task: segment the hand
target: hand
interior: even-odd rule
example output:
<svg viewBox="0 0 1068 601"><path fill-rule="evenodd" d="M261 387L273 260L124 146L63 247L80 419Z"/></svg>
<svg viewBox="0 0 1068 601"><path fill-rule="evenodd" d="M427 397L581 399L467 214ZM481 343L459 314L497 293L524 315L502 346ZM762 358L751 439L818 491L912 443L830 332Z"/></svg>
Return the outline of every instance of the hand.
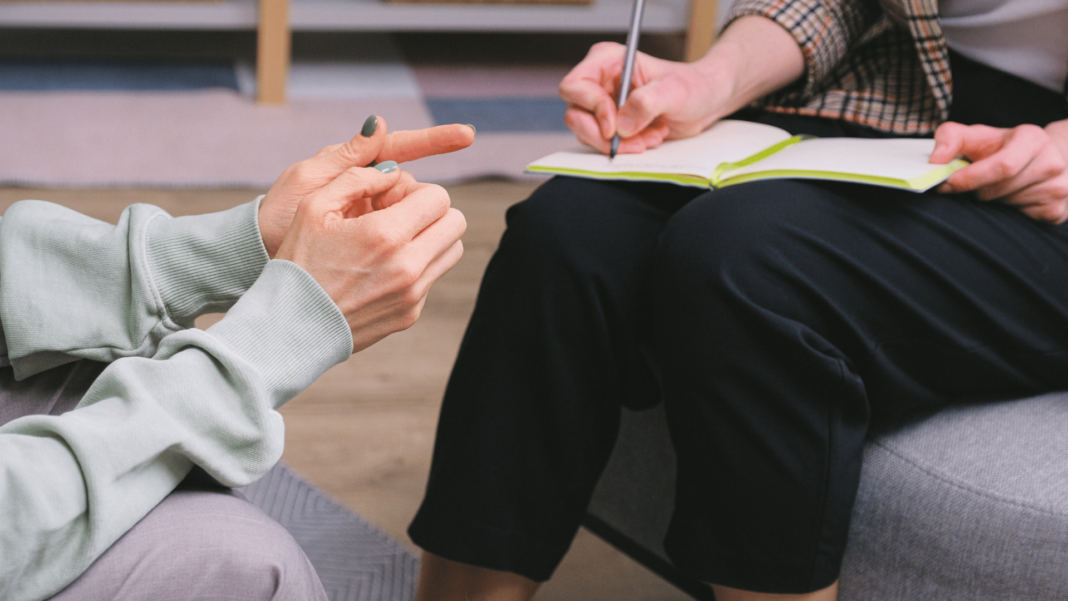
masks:
<svg viewBox="0 0 1068 601"><path fill-rule="evenodd" d="M618 114L616 106L620 91L625 47L617 43L603 42L593 46L586 57L564 78L559 87L560 96L569 104L564 120L580 142L608 154L612 137L618 132L621 137L619 153L639 153L659 145L666 139L689 137L701 132L715 120L715 114L709 110L717 104L717 98L708 98L704 91L711 84L700 71L692 65L658 59L640 52L636 54L632 82L633 91L629 92L627 101Z"/></svg>
<svg viewBox="0 0 1068 601"><path fill-rule="evenodd" d="M1043 128L1033 125L1024 125L1010 129L996 128L980 125L967 126L951 122L942 124L935 133L936 146L930 158L931 163L946 163L959 155L972 161L971 165L957 171L936 190L942 193L974 191L980 200L997 200L1012 205L1036 220L1059 224L1068 220L1068 121L1060 121Z"/></svg>
<svg viewBox="0 0 1068 601"><path fill-rule="evenodd" d="M284 171L261 202L258 217L261 234L269 257L274 258L301 201L310 194L326 185L350 168L367 166L373 161L381 163L390 160L402 163L433 155L456 151L470 146L475 136L474 128L463 125L447 125L418 130L389 133L384 119L372 115L365 124L364 130L368 135L359 134L346 143L328 146L312 157L291 166Z"/></svg>
<svg viewBox="0 0 1068 601"><path fill-rule="evenodd" d="M448 193L441 187L417 182L399 170L384 175L374 168L349 168L323 187L309 194L299 205L291 227L281 243L275 258L292 261L306 270L326 291L344 314L352 332L354 352L364 349L390 334L410 327L418 319L431 284L457 263L463 251L460 239L467 226L461 212L451 208Z"/></svg>
<svg viewBox="0 0 1068 601"><path fill-rule="evenodd" d="M694 63L681 63L658 59L642 53L636 53L631 91L624 106L617 112L616 107L622 75L625 47L614 43L601 43L592 47L586 58L569 73L560 84L560 96L570 104L564 119L580 141L608 154L612 137L618 132L621 137L619 153L637 153L657 146L665 140L694 136L709 127L716 121L740 109L753 101L798 79L804 72L804 56L792 35L770 19L749 15L732 22L706 56Z"/></svg>

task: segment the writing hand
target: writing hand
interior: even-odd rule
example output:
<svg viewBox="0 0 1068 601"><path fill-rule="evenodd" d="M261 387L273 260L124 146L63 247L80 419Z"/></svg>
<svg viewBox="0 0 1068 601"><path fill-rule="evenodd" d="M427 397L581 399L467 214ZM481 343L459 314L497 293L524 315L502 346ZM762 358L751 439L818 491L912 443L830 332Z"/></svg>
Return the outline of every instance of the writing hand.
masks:
<svg viewBox="0 0 1068 601"><path fill-rule="evenodd" d="M457 263L463 251L460 239L467 226L461 212L451 208L448 193L442 187L416 182L398 170L385 175L372 168L349 168L323 187L311 193L299 203L293 221L278 250L276 258L292 261L306 270L326 291L344 314L352 332L354 352L364 349L390 334L410 327L418 319L431 284ZM374 205L375 210L366 211L352 207Z"/></svg>
<svg viewBox="0 0 1068 601"><path fill-rule="evenodd" d="M619 153L638 153L661 144L665 139L686 137L698 134L714 120L695 100L704 96L699 90L705 87L704 77L691 65L658 59L640 52L636 53L631 90L624 105L617 113L616 104L620 92L625 46L605 41L593 46L586 57L562 81L559 87L560 96L569 104L564 120L580 141L608 155L613 136L618 132L621 138Z"/></svg>
<svg viewBox="0 0 1068 601"><path fill-rule="evenodd" d="M930 163L946 163L959 155L971 160L972 164L954 173L937 191L947 193L974 191L980 200L997 200L1014 206L1034 219L1057 224L1068 220L1068 121L1060 121L1043 128L1033 125L1024 125L1009 129L978 125L968 126L951 122L941 125L935 133L936 146L930 158Z"/></svg>
<svg viewBox="0 0 1068 601"><path fill-rule="evenodd" d="M258 217L261 234L268 254L273 259L292 222L299 203L310 194L329 183L350 168L367 166L373 161L380 163L391 160L399 162L411 161L428 156L456 151L470 146L475 136L474 128L463 125L444 125L426 129L388 133L385 120L373 115L365 122L363 130L348 142L324 147L317 155L286 168L261 202Z"/></svg>
<svg viewBox="0 0 1068 601"><path fill-rule="evenodd" d="M805 66L803 53L791 34L772 20L760 16L746 15L732 22L705 56L693 63L682 63L658 59L640 52L636 54L631 91L624 106L617 112L616 105L622 72L625 47L614 43L601 43L592 47L586 58L569 73L560 84L560 95L569 105L564 120L582 142L608 155L612 137L618 132L621 137L619 152L637 153L656 146L666 140L693 136L705 130L715 122L761 97L793 82L803 75Z"/></svg>

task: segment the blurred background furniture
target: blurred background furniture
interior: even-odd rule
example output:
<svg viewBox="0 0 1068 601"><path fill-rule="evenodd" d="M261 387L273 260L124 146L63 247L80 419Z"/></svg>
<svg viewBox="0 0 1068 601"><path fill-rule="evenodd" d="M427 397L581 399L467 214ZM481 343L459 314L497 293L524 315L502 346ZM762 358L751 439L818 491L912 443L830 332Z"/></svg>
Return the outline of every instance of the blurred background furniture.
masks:
<svg viewBox="0 0 1068 601"><path fill-rule="evenodd" d="M875 435L866 446L862 476L841 577L840 601L914 601L920 599L987 601L1010 599L1049 601L1068 599L1068 432L1068 392L1015 401L953 408ZM586 527L697 599L714 599L709 587L677 571L665 555L662 544L673 506L675 456L671 446L662 406L640 413L625 411L620 438L588 510Z"/></svg>
<svg viewBox="0 0 1068 601"><path fill-rule="evenodd" d="M257 101L274 105L285 101L286 77L290 62L290 31L463 31L624 33L628 30L631 0L598 0L588 5L449 3L412 4L374 0L293 0L286 0L98 1L45 2L31 1L0 2L0 28L56 28L194 30L257 30ZM698 59L711 44L715 30L716 0L650 0L646 7L642 30L649 33L686 33L686 60Z"/></svg>

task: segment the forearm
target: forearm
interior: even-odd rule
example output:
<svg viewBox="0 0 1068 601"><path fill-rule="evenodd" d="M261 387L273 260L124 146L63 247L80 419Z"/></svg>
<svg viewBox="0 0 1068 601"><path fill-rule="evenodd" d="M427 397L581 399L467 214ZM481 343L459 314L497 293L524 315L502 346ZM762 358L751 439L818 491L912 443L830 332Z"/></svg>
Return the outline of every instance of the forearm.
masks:
<svg viewBox="0 0 1068 601"><path fill-rule="evenodd" d="M257 226L256 202L216 214L173 218L154 206L135 205L125 210L117 225L106 224L50 203L26 200L10 207L0 224L0 316L5 342L0 364L12 364L19 379L79 357L109 362L122 357L152 355L163 337L192 325L193 319L202 312L227 310L254 281L268 259Z"/></svg>
<svg viewBox="0 0 1068 601"><path fill-rule="evenodd" d="M308 274L292 263L276 261L221 321L206 331L188 329L166 337L153 358L126 358L114 362L99 376L76 409L61 416L33 416L16 419L0 429L0 599L46 599L72 580L176 486L195 463L225 485L245 485L261 476L281 455L284 425L276 410L327 369L351 355L352 344L347 322L331 299Z"/></svg>
<svg viewBox="0 0 1068 601"><path fill-rule="evenodd" d="M724 117L760 98L785 87L796 81L804 74L805 64L801 49L793 36L776 22L762 16L746 15L732 22L705 56L693 65L704 77L704 85L729 91L728 99L719 107L713 121Z"/></svg>

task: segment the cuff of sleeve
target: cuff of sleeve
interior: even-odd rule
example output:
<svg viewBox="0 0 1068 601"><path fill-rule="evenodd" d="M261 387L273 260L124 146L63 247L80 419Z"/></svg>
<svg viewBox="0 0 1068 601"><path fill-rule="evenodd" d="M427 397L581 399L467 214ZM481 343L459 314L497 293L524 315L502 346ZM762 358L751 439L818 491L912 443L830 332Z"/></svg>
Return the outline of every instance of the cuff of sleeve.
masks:
<svg viewBox="0 0 1068 601"><path fill-rule="evenodd" d="M323 288L301 267L289 261L271 260L255 283L218 323L207 330L258 372L276 409L305 389L329 368L347 359L353 352L351 331L344 316Z"/></svg>
<svg viewBox="0 0 1068 601"><path fill-rule="evenodd" d="M203 215L169 218L162 215L149 222L146 234L146 251L148 263L156 288L171 320L188 328L198 315L211 312L225 312L254 283L268 260L258 225L258 211L260 198L226 211Z"/></svg>
<svg viewBox="0 0 1068 601"><path fill-rule="evenodd" d="M789 97L793 94L804 96L810 95L818 83L838 64L848 47L845 37L846 33L833 19L829 19L823 6L808 2L794 2L784 3L778 0L741 0L733 5L724 24L724 28L739 17L752 15L765 17L777 23L793 36L803 54L805 65L805 74L801 79L777 93L776 97Z"/></svg>

